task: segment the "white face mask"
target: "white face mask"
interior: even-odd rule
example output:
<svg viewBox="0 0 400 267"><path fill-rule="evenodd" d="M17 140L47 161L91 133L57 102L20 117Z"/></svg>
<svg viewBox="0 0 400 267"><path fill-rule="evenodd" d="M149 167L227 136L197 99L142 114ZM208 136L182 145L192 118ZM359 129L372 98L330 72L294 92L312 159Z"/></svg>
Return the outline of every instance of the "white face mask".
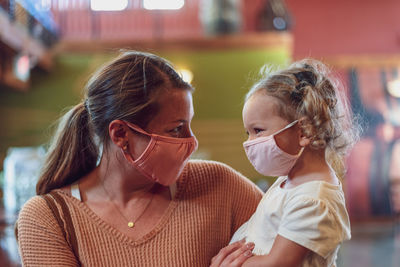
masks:
<svg viewBox="0 0 400 267"><path fill-rule="evenodd" d="M285 152L278 147L275 140L274 136L291 127L296 124L299 120L296 120L277 132L271 135L267 136L260 137L253 140L244 142L243 145L247 156L249 160L257 171L262 174L268 176L283 176L288 175L290 171L293 167L298 159L301 155L304 149L304 146L297 155L292 155Z"/></svg>

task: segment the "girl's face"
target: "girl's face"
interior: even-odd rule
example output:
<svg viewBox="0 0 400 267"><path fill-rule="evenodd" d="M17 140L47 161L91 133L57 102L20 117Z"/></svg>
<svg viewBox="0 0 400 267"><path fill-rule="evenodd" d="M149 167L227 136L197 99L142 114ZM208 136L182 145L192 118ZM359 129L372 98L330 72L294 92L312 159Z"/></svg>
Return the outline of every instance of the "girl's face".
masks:
<svg viewBox="0 0 400 267"><path fill-rule="evenodd" d="M245 103L242 114L244 126L248 136L248 140L252 140L262 136L267 136L272 135L287 126L290 122L278 115L277 108L279 104L277 99L271 96L266 95L261 92L256 92ZM275 140L280 149L290 154L296 155L300 150L301 148L299 144L300 132L297 124L283 131L275 136Z"/></svg>

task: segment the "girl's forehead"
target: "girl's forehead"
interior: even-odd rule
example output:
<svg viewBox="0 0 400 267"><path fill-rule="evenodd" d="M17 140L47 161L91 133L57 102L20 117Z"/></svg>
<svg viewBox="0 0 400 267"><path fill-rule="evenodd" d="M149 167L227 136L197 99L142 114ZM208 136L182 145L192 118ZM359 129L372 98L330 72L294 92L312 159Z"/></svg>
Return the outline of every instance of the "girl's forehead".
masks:
<svg viewBox="0 0 400 267"><path fill-rule="evenodd" d="M279 101L274 97L264 94L257 93L251 96L246 102L243 109L243 121L245 125L250 124L248 125L273 122L279 121L278 122L286 123L287 120L279 115L278 109Z"/></svg>
<svg viewBox="0 0 400 267"><path fill-rule="evenodd" d="M260 93L256 93L251 96L246 102L243 109L243 114L245 114L251 116L260 116L267 117L273 115L277 115L278 102L277 101L274 97L264 94Z"/></svg>

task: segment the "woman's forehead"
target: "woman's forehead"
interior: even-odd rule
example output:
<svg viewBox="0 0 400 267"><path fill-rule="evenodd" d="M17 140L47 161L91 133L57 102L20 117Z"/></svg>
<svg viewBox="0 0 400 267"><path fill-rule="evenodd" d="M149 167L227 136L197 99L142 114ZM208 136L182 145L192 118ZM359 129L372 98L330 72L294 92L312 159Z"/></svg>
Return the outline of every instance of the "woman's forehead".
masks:
<svg viewBox="0 0 400 267"><path fill-rule="evenodd" d="M193 116L194 110L193 111L192 95L189 90L168 90L159 96L158 100L159 110L157 114L154 118L154 120L158 120L166 122L169 122L177 120L187 120Z"/></svg>

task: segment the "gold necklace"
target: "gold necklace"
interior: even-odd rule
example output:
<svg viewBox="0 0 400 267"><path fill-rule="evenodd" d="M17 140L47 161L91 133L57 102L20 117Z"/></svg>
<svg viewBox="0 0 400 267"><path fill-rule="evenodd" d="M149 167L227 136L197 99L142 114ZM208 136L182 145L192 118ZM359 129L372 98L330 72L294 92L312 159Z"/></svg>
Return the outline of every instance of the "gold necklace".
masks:
<svg viewBox="0 0 400 267"><path fill-rule="evenodd" d="M116 203L112 200L108 192L105 188L104 183L104 181L103 180L101 184L103 188L103 189L106 194L109 201L110 201L121 216L123 218L127 221L127 224L129 228L133 228L135 226L135 222L131 220L128 219L121 211L118 207ZM137 222L145 212L148 208L154 197L154 194L152 194L150 201L149 201L144 209L137 218L136 221ZM148 192L149 191L145 191L143 194L143 195Z"/></svg>

